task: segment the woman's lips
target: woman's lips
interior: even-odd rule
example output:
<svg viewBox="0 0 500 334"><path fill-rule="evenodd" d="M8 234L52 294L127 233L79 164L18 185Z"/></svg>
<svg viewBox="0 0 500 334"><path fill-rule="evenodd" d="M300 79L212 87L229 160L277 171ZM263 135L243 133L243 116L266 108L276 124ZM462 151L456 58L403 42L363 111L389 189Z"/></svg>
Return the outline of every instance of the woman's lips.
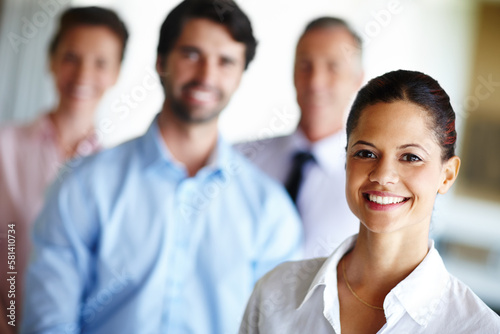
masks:
<svg viewBox="0 0 500 334"><path fill-rule="evenodd" d="M363 193L363 196L366 202L370 209L380 211L385 211L394 209L399 207L405 204L410 198L396 195L392 194L386 194L378 192L370 192L368 193Z"/></svg>

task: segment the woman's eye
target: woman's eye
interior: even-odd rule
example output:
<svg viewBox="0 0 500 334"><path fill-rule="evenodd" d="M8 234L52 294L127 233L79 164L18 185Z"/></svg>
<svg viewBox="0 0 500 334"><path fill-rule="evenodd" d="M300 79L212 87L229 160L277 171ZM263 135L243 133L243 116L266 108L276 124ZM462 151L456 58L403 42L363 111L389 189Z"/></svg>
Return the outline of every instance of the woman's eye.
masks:
<svg viewBox="0 0 500 334"><path fill-rule="evenodd" d="M64 53L63 60L65 62L75 62L79 59L78 58L75 54L71 53L66 53L65 55Z"/></svg>
<svg viewBox="0 0 500 334"><path fill-rule="evenodd" d="M297 66L300 71L306 73L311 71L312 69L312 67L310 63L305 61L302 61L298 62Z"/></svg>
<svg viewBox="0 0 500 334"><path fill-rule="evenodd" d="M416 155L412 154L404 154L402 158L403 161L414 162L422 161L422 159Z"/></svg>
<svg viewBox="0 0 500 334"><path fill-rule="evenodd" d="M376 158L375 154L373 152L366 150L361 150L355 153L355 157L365 158L369 159L373 159Z"/></svg>

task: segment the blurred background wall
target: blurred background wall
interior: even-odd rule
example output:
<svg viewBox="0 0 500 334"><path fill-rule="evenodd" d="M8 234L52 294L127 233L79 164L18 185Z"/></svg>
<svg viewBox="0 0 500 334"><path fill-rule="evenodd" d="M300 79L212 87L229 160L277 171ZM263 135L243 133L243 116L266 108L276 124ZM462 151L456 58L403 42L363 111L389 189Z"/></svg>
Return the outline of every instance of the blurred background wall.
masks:
<svg viewBox="0 0 500 334"><path fill-rule="evenodd" d="M220 120L221 133L230 141L242 141L286 134L294 129L299 117L292 80L293 61L295 44L306 23L315 17L329 15L341 17L350 22L364 40L365 81L388 71L402 68L422 71L436 78L449 94L456 112L459 137L458 150L464 161L458 183L451 194L437 199L431 234L436 239L449 270L464 281L495 310L500 309L500 1L432 0L358 0L345 1L327 0L236 0L250 16L259 44L256 58L247 71L238 90ZM131 35L119 82L105 97L96 116L97 131L105 146L112 146L143 133L161 106L163 95L154 68L159 27L167 14L180 0L2 0L0 4L0 122L25 122L48 110L55 103L54 91L47 65L47 47L59 12L67 6L101 5L115 9L128 25Z"/></svg>

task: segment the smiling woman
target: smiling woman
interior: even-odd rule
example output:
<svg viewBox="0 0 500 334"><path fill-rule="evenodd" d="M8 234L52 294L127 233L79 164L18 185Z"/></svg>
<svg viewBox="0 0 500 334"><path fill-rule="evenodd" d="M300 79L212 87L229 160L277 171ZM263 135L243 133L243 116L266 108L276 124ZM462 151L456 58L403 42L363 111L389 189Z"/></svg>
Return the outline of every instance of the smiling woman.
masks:
<svg viewBox="0 0 500 334"><path fill-rule="evenodd" d="M360 220L359 234L345 241L330 257L283 264L275 269L258 282L248 305L239 333L301 333L305 332L324 333L500 333L500 318L492 311L463 283L448 273L428 233L434 202L438 193L445 194L453 184L458 174L460 160L454 153L456 137L454 124L455 116L447 95L436 81L423 73L401 70L387 73L370 81L358 94L351 110L347 124L346 193L350 209Z"/></svg>
<svg viewBox="0 0 500 334"><path fill-rule="evenodd" d="M59 28L50 46L50 69L55 82L59 100L49 113L43 115L33 123L21 126L9 125L0 127L0 191L2 199L0 203L0 235L6 235L8 223L15 226L16 248L15 270L10 270L17 273L17 291L11 302L15 303L17 311L17 322L20 318L21 289L28 257L31 247L29 236L31 225L41 208L46 187L52 182L60 169L68 159L93 153L100 147L94 132L94 114L103 95L117 80L128 34L124 24L113 11L97 7L68 8L61 17ZM4 304L9 288L6 281L0 282L1 308L7 308ZM0 321L0 333L8 333L16 327L7 327L4 316ZM7 258L7 248L2 242L0 252L2 260Z"/></svg>
<svg viewBox="0 0 500 334"><path fill-rule="evenodd" d="M460 163L457 156L443 162L441 158L441 148L428 124L432 122L423 108L411 102L398 101L389 103L380 102L365 108L356 127L349 135L347 154L346 197L351 210L361 221L366 228L382 231L390 231L415 223L427 224L426 231L430 222L434 200L437 192L445 193L454 180Z"/></svg>

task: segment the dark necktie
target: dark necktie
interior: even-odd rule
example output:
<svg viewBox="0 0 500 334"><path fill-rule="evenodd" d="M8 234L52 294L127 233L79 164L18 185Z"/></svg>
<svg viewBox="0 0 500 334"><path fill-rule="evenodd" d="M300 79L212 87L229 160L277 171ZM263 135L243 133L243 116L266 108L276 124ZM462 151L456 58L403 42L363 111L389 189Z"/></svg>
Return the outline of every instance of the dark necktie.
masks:
<svg viewBox="0 0 500 334"><path fill-rule="evenodd" d="M309 152L297 152L294 156L291 170L289 175L286 181L285 186L295 204L296 203L297 197L302 180L303 175L302 175L305 165L309 162L315 161L314 156Z"/></svg>

